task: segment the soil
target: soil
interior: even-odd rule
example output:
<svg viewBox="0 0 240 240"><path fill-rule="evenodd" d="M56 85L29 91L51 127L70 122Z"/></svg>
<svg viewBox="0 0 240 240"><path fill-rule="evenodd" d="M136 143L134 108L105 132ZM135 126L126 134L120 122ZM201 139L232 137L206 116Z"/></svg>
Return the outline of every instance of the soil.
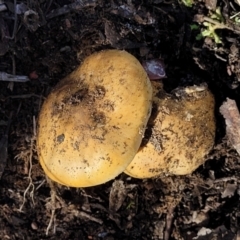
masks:
<svg viewBox="0 0 240 240"><path fill-rule="evenodd" d="M238 185L240 181L240 157L228 139L225 121L218 109L227 98L233 99L240 107L240 93L239 20L238 15L239 1L205 1L195 0L193 5L188 7L183 3L192 1L160 0L138 1L133 0L119 1L90 0L82 1L66 0L16 1L16 6L11 2L6 0L4 4L0 4L0 178L0 239L101 239L105 240L120 239L188 239L238 239L240 235L239 225L240 215L239 205L240 189ZM216 99L215 111L217 128L214 149L208 154L206 162L190 175L182 176L162 176L157 178L144 180L131 178L123 173L114 180L95 187L78 189L57 185L46 178L39 164L36 149L36 123L41 106L45 98L59 81L77 67L85 57L96 51L109 48L124 49L131 53L141 61L152 59L161 59L165 64L166 77L162 80L167 93L179 86L189 86L206 82ZM14 76L15 82L9 80L2 73L15 74L19 76L28 76L30 81L22 82L23 77Z"/></svg>

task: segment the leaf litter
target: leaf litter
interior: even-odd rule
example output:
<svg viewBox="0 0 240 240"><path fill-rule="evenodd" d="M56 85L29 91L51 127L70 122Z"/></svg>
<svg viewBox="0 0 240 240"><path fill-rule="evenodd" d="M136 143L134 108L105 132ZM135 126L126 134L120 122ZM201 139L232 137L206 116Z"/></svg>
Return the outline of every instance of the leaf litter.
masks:
<svg viewBox="0 0 240 240"><path fill-rule="evenodd" d="M184 7L181 1L174 1L170 4L166 1L85 1L38 1L2 1L0 7L0 71L3 77L10 73L11 79L23 76L29 81L10 84L5 76L0 83L0 138L8 153L1 154L0 223L0 239L166 239L230 239L239 238L239 185L240 177L238 137L239 126L237 108L239 104L239 55L237 50L240 42L237 21L238 2L225 3L213 2L213 7L209 2L195 1L191 8ZM97 187L82 189L73 189L57 185L52 188L39 165L36 151L31 152L32 167L29 163L33 124L33 115L37 117L43 100L60 79L67 75L87 56L96 51L108 48L126 49L137 57L141 62L156 59L163 60L167 77L162 80L167 92L179 86L192 85L207 82L216 99L217 137L215 147L207 157L207 161L190 176L162 176L158 178L141 180L130 178L123 173L115 180ZM194 22L196 13L216 29L217 38L221 39L221 44L216 43L210 35L200 40L196 40L196 36L203 30L202 22ZM218 6L225 21L211 20L212 13ZM23 207L24 193L29 185L29 173L35 191L26 192ZM15 112L8 132L6 129L11 111ZM235 111L231 106L231 99L236 102ZM218 110L223 105L224 119ZM189 28L193 24L197 24L195 29Z"/></svg>

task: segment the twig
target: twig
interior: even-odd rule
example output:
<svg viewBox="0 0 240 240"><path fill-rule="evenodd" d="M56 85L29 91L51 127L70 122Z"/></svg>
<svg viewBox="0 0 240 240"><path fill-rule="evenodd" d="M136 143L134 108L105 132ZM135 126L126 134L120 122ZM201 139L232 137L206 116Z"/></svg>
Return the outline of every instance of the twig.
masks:
<svg viewBox="0 0 240 240"><path fill-rule="evenodd" d="M14 0L14 25L13 29L12 36L8 37L10 36L5 36L5 38L10 39L11 39L11 40L15 38L17 30L17 17L16 4L16 0Z"/></svg>
<svg viewBox="0 0 240 240"><path fill-rule="evenodd" d="M5 72L0 72L0 81L4 81L17 82L25 82L29 81L29 78L27 76L15 75L9 74Z"/></svg>
<svg viewBox="0 0 240 240"><path fill-rule="evenodd" d="M240 15L240 12L237 12L237 13L231 16L230 15L230 19L233 19L239 15Z"/></svg>
<svg viewBox="0 0 240 240"><path fill-rule="evenodd" d="M38 186L37 185L36 190L38 190L46 181L47 180L42 180Z"/></svg>
<svg viewBox="0 0 240 240"><path fill-rule="evenodd" d="M230 181L240 182L240 180L237 179L237 177L226 177L222 178L214 180L214 183L218 183Z"/></svg>
<svg viewBox="0 0 240 240"><path fill-rule="evenodd" d="M97 218L90 215L85 212L76 210L77 211L73 211L74 215L77 217L79 217L87 219L91 221L96 222L100 224L104 223L103 222L102 220Z"/></svg>
<svg viewBox="0 0 240 240"><path fill-rule="evenodd" d="M96 4L96 0L75 0L77 1L71 4L67 5L66 5L60 8L53 10L48 14L47 13L46 19L50 19L58 16L66 14L74 10L80 10L82 8L91 6L95 6Z"/></svg>
<svg viewBox="0 0 240 240"><path fill-rule="evenodd" d="M0 179L2 175L2 174L4 171L7 160L8 152L8 136L11 123L12 119L13 112L11 112L10 115L7 125L7 127L5 131L3 136L0 139Z"/></svg>
<svg viewBox="0 0 240 240"><path fill-rule="evenodd" d="M45 11L48 12L52 4L53 0L49 0L48 3L47 7L46 7Z"/></svg>
<svg viewBox="0 0 240 240"><path fill-rule="evenodd" d="M79 189L81 190L81 195L83 195L85 197L95 199L99 201L99 202L103 202L103 200L99 197L95 197L91 195L88 195L84 189L83 188Z"/></svg>
<svg viewBox="0 0 240 240"><path fill-rule="evenodd" d="M12 63L12 73L15 77L16 73L16 64L15 57L12 53L11 55ZM10 81L8 85L8 90L9 88L12 92L13 91L14 83L15 82Z"/></svg>
<svg viewBox="0 0 240 240"><path fill-rule="evenodd" d="M214 25L216 27L214 28L223 29L230 29L228 26L213 19L209 17L204 16L203 18L203 22L204 21L208 22Z"/></svg>
<svg viewBox="0 0 240 240"><path fill-rule="evenodd" d="M9 98L14 99L21 98L22 99L34 97L41 98L45 99L45 97L32 93L28 94L15 95L9 96Z"/></svg>
<svg viewBox="0 0 240 240"><path fill-rule="evenodd" d="M238 34L240 34L240 30L238 26L231 21L227 20L227 23L223 23L206 16L204 16L201 14L196 14L194 18L194 22L195 21L199 23L203 23L206 22L211 24L213 29L213 30L220 29L227 29L233 31Z"/></svg>

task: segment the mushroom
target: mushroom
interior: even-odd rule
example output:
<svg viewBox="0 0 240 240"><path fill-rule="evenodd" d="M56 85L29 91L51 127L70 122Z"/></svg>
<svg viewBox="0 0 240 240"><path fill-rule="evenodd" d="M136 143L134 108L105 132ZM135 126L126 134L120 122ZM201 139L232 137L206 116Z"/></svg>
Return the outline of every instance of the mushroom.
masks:
<svg viewBox="0 0 240 240"><path fill-rule="evenodd" d="M206 84L202 84L198 86L193 86L184 88L180 87L173 91L172 94L167 94L162 88L160 83L153 82L154 90L153 111L148 124L148 128L145 133L145 137L139 150L134 159L126 169L124 173L136 178L149 178L166 174L184 175L192 173L197 168L204 163L206 154L210 151L213 146L215 137L214 97L210 92Z"/></svg>
<svg viewBox="0 0 240 240"><path fill-rule="evenodd" d="M104 183L112 179L124 171L136 154L139 148L151 112L152 104L152 87L149 78L138 60L133 56L125 51L115 50L106 50L94 54L86 58L82 64L76 70L59 82L44 102L40 112L38 124L37 142L37 146L40 163L47 176L51 179L63 185L75 187L85 187L97 185Z"/></svg>

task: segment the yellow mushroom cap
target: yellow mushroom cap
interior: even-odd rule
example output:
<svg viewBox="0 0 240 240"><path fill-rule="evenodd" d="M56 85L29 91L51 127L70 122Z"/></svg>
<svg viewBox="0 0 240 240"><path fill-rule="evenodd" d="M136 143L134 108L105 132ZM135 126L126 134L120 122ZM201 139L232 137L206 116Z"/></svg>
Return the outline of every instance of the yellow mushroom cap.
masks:
<svg viewBox="0 0 240 240"><path fill-rule="evenodd" d="M149 129L146 132L146 139L143 140L143 145L139 150L135 157L125 171L126 174L136 178L148 178L158 176L162 174L168 174L183 175L191 173L205 161L205 155L210 151L214 144L215 134L214 98L205 84L201 84L203 85L184 88L179 88L175 90L173 94L166 94L160 87L160 91L156 91L156 85L154 88L154 104L152 115L148 125Z"/></svg>
<svg viewBox="0 0 240 240"><path fill-rule="evenodd" d="M106 50L94 54L86 58L82 64L73 72L68 76L59 82L47 98L44 103L41 109L38 123L37 146L40 163L48 177L61 184L74 187L85 187L92 186L104 183L112 179L122 172L128 165L134 157L138 150L150 115L152 102L152 89L151 84L143 68L137 59L133 56L125 51L115 50Z"/></svg>

